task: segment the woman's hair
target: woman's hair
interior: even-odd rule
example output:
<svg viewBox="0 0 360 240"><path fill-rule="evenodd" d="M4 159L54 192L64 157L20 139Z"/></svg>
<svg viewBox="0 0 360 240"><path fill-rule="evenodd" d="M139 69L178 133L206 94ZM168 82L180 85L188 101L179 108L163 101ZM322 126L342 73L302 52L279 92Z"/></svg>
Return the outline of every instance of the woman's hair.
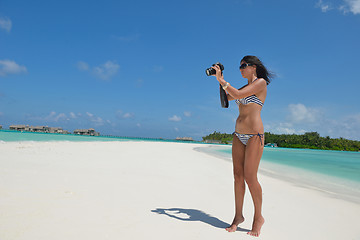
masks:
<svg viewBox="0 0 360 240"><path fill-rule="evenodd" d="M243 58L240 62L240 63L243 61L250 64L256 65L256 73L258 78L262 78L266 80L267 84L271 83L270 82L270 79L274 77L274 74L268 71L258 57L249 55L244 57Z"/></svg>

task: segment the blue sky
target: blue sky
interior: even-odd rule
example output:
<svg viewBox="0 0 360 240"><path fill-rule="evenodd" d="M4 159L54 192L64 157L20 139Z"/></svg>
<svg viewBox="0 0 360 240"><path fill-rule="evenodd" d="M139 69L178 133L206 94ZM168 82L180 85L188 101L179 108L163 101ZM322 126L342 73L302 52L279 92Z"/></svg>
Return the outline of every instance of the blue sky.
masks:
<svg viewBox="0 0 360 240"><path fill-rule="evenodd" d="M257 55L271 71L275 72L277 76L268 87L268 96L262 111L265 132L299 134L310 131L317 131L322 136L339 137L360 140L359 74L360 62L360 0L312 0L276 1L254 0L194 1L109 1L32 1L0 0L0 124L5 128L12 124L45 125L62 128L71 131L78 128L94 128L104 134L125 136L173 138L180 137L192 137L197 140L215 131L232 133L238 113L236 104L231 101L229 110L220 107L218 84L214 77L207 77L204 70L219 60L225 65L224 77L231 85L240 87L246 83L238 70L239 62L244 55Z"/></svg>

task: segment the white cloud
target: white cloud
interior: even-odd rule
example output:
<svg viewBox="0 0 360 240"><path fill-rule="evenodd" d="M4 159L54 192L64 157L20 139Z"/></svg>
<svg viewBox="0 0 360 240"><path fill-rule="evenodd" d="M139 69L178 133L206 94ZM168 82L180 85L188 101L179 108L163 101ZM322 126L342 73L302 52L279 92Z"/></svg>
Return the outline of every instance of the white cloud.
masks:
<svg viewBox="0 0 360 240"><path fill-rule="evenodd" d="M191 112L185 111L184 114L184 116L189 117L193 116L192 115Z"/></svg>
<svg viewBox="0 0 360 240"><path fill-rule="evenodd" d="M119 109L116 113L117 118L121 119L125 119L134 118L135 114L133 113L124 113L120 110Z"/></svg>
<svg viewBox="0 0 360 240"><path fill-rule="evenodd" d="M76 114L72 112L70 112L70 117L74 119L77 118Z"/></svg>
<svg viewBox="0 0 360 240"><path fill-rule="evenodd" d="M316 4L315 7L320 8L322 12L327 12L336 8L337 9L345 14L349 12L353 13L354 15L359 14L360 14L360 0L343 0L343 4L339 5L336 7L334 7L332 3L326 2L326 4L323 0L319 0Z"/></svg>
<svg viewBox="0 0 360 240"><path fill-rule="evenodd" d="M87 112L86 111L86 115L87 115L89 120L97 126L104 125L105 121L100 117L98 117L91 113Z"/></svg>
<svg viewBox="0 0 360 240"><path fill-rule="evenodd" d="M123 118L132 118L133 116L133 114L129 113L125 113L123 116Z"/></svg>
<svg viewBox="0 0 360 240"><path fill-rule="evenodd" d="M51 111L47 116L43 117L34 117L31 119L36 120L37 120L49 122L57 122L62 121L69 120L65 113L59 113L59 114L54 111Z"/></svg>
<svg viewBox="0 0 360 240"><path fill-rule="evenodd" d="M0 29L4 29L5 31L10 32L12 27L12 23L10 19L6 17L1 17L0 20Z"/></svg>
<svg viewBox="0 0 360 240"><path fill-rule="evenodd" d="M294 126L290 123L282 122L279 123L275 123L270 125L266 125L265 128L266 131L269 132L276 134L302 134L306 132L308 132L300 127L300 128Z"/></svg>
<svg viewBox="0 0 360 240"><path fill-rule="evenodd" d="M66 115L67 114L61 113L59 114L55 117L55 121L59 121L60 119L63 120L69 120Z"/></svg>
<svg viewBox="0 0 360 240"><path fill-rule="evenodd" d="M339 9L343 11L345 13L349 11L353 13L354 15L359 14L360 14L360 0L343 0L345 1L345 5L341 6Z"/></svg>
<svg viewBox="0 0 360 240"><path fill-rule="evenodd" d="M115 76L120 68L120 66L114 62L112 61L108 61L103 64L100 65L92 68L92 70L89 64L83 61L78 61L76 65L78 69L78 70L83 71L91 71L91 72L94 76L103 80L108 80Z"/></svg>
<svg viewBox="0 0 360 240"><path fill-rule="evenodd" d="M84 113L86 114L80 114L82 113L75 114L74 112L70 112L69 114L62 113L58 113L54 111L51 111L48 115L39 117L35 116L28 116L28 120L33 120L39 122L39 121L43 123L40 124L45 124L53 122L57 122L64 123L68 124L70 120L73 123L84 125L84 123L87 125L101 126L105 124L113 125L112 124L110 120L104 120L104 119L89 112Z"/></svg>
<svg viewBox="0 0 360 240"><path fill-rule="evenodd" d="M75 118L79 118L77 119L82 120L87 119L85 120L89 121L96 126L101 126L107 124L105 123L112 125L111 121L109 120L104 120L104 119L100 117L95 115L95 114L88 112L86 112L84 116L80 113L79 112L76 116L74 113L70 113L70 117L71 116Z"/></svg>
<svg viewBox="0 0 360 240"><path fill-rule="evenodd" d="M311 107L308 107L303 104L299 103L300 104L289 104L287 108L288 113L286 117L285 121L281 121L274 123L265 125L265 131L269 131L276 134L302 134L306 132L315 131L314 129L319 129L318 126L320 122L324 120L321 115L322 111L319 109Z"/></svg>
<svg viewBox="0 0 360 240"><path fill-rule="evenodd" d="M279 119L279 121L265 124L265 131L271 132L277 134L303 134L306 132L318 132L322 136L329 136L333 138L337 138L341 137L356 140L360 140L360 113L338 117L336 119L326 116L326 111L319 108L308 107L303 104L290 104L288 107L288 116L284 120Z"/></svg>
<svg viewBox="0 0 360 240"><path fill-rule="evenodd" d="M322 127L324 127L326 131L326 135L338 137L341 137L349 139L360 140L360 113L356 113L358 114L348 115L343 117L339 119L333 120L334 119L327 120L323 125L322 123Z"/></svg>
<svg viewBox="0 0 360 240"><path fill-rule="evenodd" d="M171 117L167 120L177 122L181 121L181 117L180 117L176 115L175 115Z"/></svg>
<svg viewBox="0 0 360 240"><path fill-rule="evenodd" d="M290 104L288 107L290 114L288 117L291 122L298 123L303 122L312 123L316 121L320 116L320 111L316 109L307 107L305 105L301 104Z"/></svg>
<svg viewBox="0 0 360 240"><path fill-rule="evenodd" d="M15 61L7 60L0 60L0 76L5 76L9 74L18 74L27 72L27 70L25 66L21 66L16 63Z"/></svg>
<svg viewBox="0 0 360 240"><path fill-rule="evenodd" d="M320 8L322 12L326 12L333 9L333 8L329 3L325 3L321 0L319 0L316 5L316 7Z"/></svg>
<svg viewBox="0 0 360 240"><path fill-rule="evenodd" d="M77 66L77 68L81 71L85 71L89 70L89 66L86 62L80 61L78 61Z"/></svg>
<svg viewBox="0 0 360 240"><path fill-rule="evenodd" d="M98 77L103 80L107 80L114 76L118 71L120 67L119 65L111 61L107 61L107 62L101 65L96 67L93 69L93 73Z"/></svg>
<svg viewBox="0 0 360 240"><path fill-rule="evenodd" d="M62 113L56 114L56 112L51 112L50 115L49 114L46 118L49 120L57 122L57 121L62 120L66 120L67 118L66 114Z"/></svg>

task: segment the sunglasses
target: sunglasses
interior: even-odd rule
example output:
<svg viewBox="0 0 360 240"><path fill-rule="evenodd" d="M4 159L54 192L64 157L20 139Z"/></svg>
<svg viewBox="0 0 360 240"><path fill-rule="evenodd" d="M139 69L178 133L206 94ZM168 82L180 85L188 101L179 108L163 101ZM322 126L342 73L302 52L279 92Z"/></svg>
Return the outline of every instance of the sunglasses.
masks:
<svg viewBox="0 0 360 240"><path fill-rule="evenodd" d="M240 65L239 69L244 69L248 66L251 66L255 64L248 63L244 63Z"/></svg>

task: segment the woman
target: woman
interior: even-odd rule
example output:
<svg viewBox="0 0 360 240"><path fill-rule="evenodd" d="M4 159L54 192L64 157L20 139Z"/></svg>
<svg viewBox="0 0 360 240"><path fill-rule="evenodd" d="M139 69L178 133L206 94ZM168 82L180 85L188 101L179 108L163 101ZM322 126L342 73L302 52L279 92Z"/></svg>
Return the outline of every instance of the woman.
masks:
<svg viewBox="0 0 360 240"><path fill-rule="evenodd" d="M250 191L255 209L253 222L251 231L247 233L253 236L259 236L261 228L264 223L264 219L262 215L262 189L258 181L257 176L258 169L264 146L264 129L261 117L261 110L266 98L267 92L267 86L270 82L271 75L259 59L255 56L245 56L240 63L240 71L243 77L248 80L248 84L239 89L232 87L229 83L225 81L220 69L218 65L212 66L216 71L216 77L219 82L227 93L228 100L235 100L239 108L239 115L236 121L236 125L233 140L232 151L234 178L235 198L235 217L230 227L226 228L227 232L232 232L236 231L238 225L244 221L243 212L243 203L245 191L245 181Z"/></svg>

